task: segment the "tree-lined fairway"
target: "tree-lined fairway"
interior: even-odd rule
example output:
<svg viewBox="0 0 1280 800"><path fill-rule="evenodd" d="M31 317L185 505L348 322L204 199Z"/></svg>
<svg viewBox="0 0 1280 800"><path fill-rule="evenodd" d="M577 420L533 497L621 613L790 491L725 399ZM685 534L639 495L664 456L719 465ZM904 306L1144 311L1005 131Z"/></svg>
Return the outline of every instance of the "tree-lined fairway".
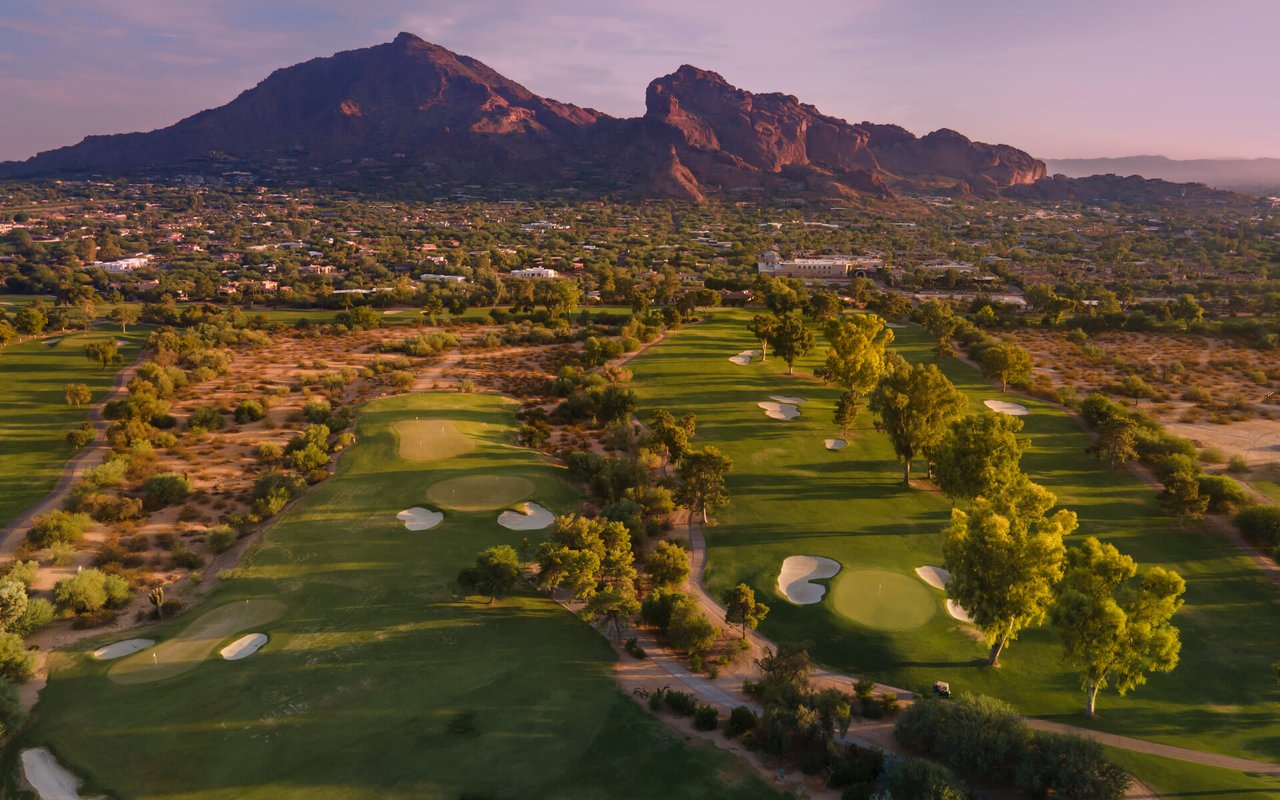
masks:
<svg viewBox="0 0 1280 800"><path fill-rule="evenodd" d="M123 335L117 327L87 332L52 333L44 339L31 340L4 348L0 353L0 528L52 491L66 462L75 451L65 438L66 431L87 419L87 406L73 407L67 405L64 390L68 383L83 383L91 389L94 403L100 402L116 377L118 368L101 369L86 358L83 346L92 342L120 340L126 343L118 348L124 363L132 362L147 334L146 330L134 329Z"/></svg>
<svg viewBox="0 0 1280 800"><path fill-rule="evenodd" d="M707 532L709 555L706 581L713 596L743 580L773 607L760 630L777 641L809 641L816 659L834 667L916 690L946 679L954 690L992 694L1013 702L1026 713L1203 750L1280 762L1280 725L1275 708L1280 696L1271 667L1275 632L1280 629L1280 595L1247 559L1222 537L1161 515L1152 489L1123 472L1109 472L1084 451L1089 442L1071 417L1050 404L1016 396L1030 411L1022 434L1033 442L1021 463L1031 477L1057 494L1060 504L1079 513L1080 528L1067 542L1092 535L1113 544L1144 567L1159 564L1178 571L1187 581L1186 605L1173 620L1182 630L1182 663L1172 674L1159 674L1126 698L1107 691L1099 698L1099 719L1087 724L1077 676L1062 667L1062 650L1051 631L1041 628L1024 632L1005 652L999 670L985 667L986 648L972 629L946 615L941 592L932 592L938 610L924 627L905 631L874 630L835 613L840 584L817 605L796 607L778 595L775 582L783 559L797 554L833 557L846 572L875 568L911 576L915 567L941 564L941 532L951 506L939 493L901 487L902 471L885 436L874 431L869 413L862 413L844 451L826 451L823 440L839 433L831 418L838 392L813 380L811 371L826 356L822 340L789 378L780 360L737 366L728 357L758 345L745 326L749 312L715 311L712 321L688 327L631 362L643 416L658 408L698 415L697 447L713 443L734 459L728 487L733 501ZM950 359L940 366L968 397L972 413L1002 394L970 367ZM932 361L932 343L919 327L896 328L895 348L911 361ZM769 420L755 404L777 393L808 398L795 421Z"/></svg>
<svg viewBox="0 0 1280 800"><path fill-rule="evenodd" d="M451 513L433 531L407 532L395 512L425 502L429 487L440 480L498 474L530 482L533 500L561 513L576 510L577 494L554 467L532 452L515 446L512 408L493 395L403 395L364 407L357 425L358 443L343 454L338 475L313 489L270 530L240 568L194 611L145 632L162 643L185 630L203 610L268 597L288 606L279 618L252 627L271 636L263 650L240 662L226 662L214 654L179 676L141 685L119 685L106 676L111 664L88 657L101 640L58 655L27 742L49 745L70 768L87 777L93 787L123 798L440 798L777 797L726 753L686 746L617 691L612 676L613 654L602 637L548 599L523 591L492 606L454 596L454 578L486 545L519 545L525 534L502 529L493 512ZM451 420L476 441L473 450L427 464L400 459L394 423L414 419ZM243 635L231 632L218 646Z"/></svg>

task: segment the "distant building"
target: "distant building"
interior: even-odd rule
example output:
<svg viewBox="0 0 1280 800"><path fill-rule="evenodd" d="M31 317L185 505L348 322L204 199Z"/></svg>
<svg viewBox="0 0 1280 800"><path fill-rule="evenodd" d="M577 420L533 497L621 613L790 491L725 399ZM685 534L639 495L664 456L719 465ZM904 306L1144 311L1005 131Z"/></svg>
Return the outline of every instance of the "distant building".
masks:
<svg viewBox="0 0 1280 800"><path fill-rule="evenodd" d="M532 268L514 270L510 273L511 277L517 278L540 279L554 279L559 277L559 273L553 269L542 267L534 267Z"/></svg>
<svg viewBox="0 0 1280 800"><path fill-rule="evenodd" d="M108 272L117 273L128 273L148 266L155 257L151 255L139 253L129 257L106 262L98 261L92 262L90 266L101 268Z"/></svg>
<svg viewBox="0 0 1280 800"><path fill-rule="evenodd" d="M883 266L883 259L871 257L856 257L845 255L833 255L784 259L775 251L768 251L760 255L757 265L759 273L779 277L798 278L808 280L844 280L854 277L868 277Z"/></svg>
<svg viewBox="0 0 1280 800"><path fill-rule="evenodd" d="M418 276L422 281L431 282L437 282L451 284L462 284L467 282L466 276L456 275L425 273Z"/></svg>

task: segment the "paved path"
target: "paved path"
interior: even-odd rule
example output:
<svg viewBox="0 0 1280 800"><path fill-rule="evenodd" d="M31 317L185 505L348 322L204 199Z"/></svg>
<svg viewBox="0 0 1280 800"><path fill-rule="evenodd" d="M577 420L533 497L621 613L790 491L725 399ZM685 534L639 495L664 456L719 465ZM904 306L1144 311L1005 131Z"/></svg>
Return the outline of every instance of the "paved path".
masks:
<svg viewBox="0 0 1280 800"><path fill-rule="evenodd" d="M36 504L17 516L0 531L0 557L14 557L34 517L51 510L58 509L76 481L84 471L101 463L105 458L107 450L105 436L108 425L101 412L105 404L124 392L126 386L138 367L146 358L140 353L137 359L118 373L112 386L99 402L89 408L88 419L95 429L95 440L83 448L69 459L52 491Z"/></svg>

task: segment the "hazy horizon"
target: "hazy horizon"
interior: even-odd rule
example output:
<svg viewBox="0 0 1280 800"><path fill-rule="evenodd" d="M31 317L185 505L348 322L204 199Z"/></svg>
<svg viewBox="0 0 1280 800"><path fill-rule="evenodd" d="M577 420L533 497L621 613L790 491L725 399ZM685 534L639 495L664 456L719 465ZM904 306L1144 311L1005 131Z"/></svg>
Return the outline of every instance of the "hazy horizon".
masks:
<svg viewBox="0 0 1280 800"><path fill-rule="evenodd" d="M0 141L0 160L19 159L82 140L83 136L156 129L229 101L282 66L391 40L401 29L475 58L537 93L621 116L640 115L646 83L686 62L715 71L744 90L789 93L835 117L903 125L919 135L946 126L977 140L1014 145L1046 160L1162 155L1174 159L1280 157L1280 104L1267 102L1280 57L1269 39L1280 24L1280 5L1263 0L1223 0L1208 14L1198 2L1141 0L1123 4L1084 0L1067 8L1046 0L984 0L963 4L937 0L800 0L779 16L774 6L756 2L646 3L644 9L582 0L483 0L427 3L387 0L372 8L338 0L285 0L267 5L239 0L211 3L120 0L102 8L82 0L10 3L0 14L0 102L12 110Z"/></svg>

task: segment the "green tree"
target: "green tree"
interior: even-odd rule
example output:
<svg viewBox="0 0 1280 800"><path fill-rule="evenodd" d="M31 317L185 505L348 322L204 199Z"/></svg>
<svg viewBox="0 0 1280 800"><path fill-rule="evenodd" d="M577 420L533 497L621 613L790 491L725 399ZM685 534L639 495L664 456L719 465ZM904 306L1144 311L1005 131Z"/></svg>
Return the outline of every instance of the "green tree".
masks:
<svg viewBox="0 0 1280 800"><path fill-rule="evenodd" d="M776 354L788 364L788 374L793 374L794 362L808 354L813 348L815 339L814 335L800 315L793 313L782 316L773 332L772 343Z"/></svg>
<svg viewBox="0 0 1280 800"><path fill-rule="evenodd" d="M807 310L810 317L818 322L834 319L841 313L842 305L838 295L830 290L820 290L813 293L809 298Z"/></svg>
<svg viewBox="0 0 1280 800"><path fill-rule="evenodd" d="M84 352L87 359L103 368L121 363L122 358L118 351L118 346L114 340L103 340L89 343L84 346Z"/></svg>
<svg viewBox="0 0 1280 800"><path fill-rule="evenodd" d="M1168 458L1165 464L1173 464L1164 470L1162 481L1164 488L1158 498L1161 506L1168 513L1187 519L1201 519L1209 507L1210 497L1201 493L1198 467L1188 459L1180 459Z"/></svg>
<svg viewBox="0 0 1280 800"><path fill-rule="evenodd" d="M23 307L15 314L13 325L22 335L32 336L38 335L44 331L48 323L48 319L41 306L34 304Z"/></svg>
<svg viewBox="0 0 1280 800"><path fill-rule="evenodd" d="M990 412L974 416L967 416L952 422L947 434L932 453L935 479L940 488L953 502L968 501L980 496L992 497L1015 480L1020 473L1019 462L1027 443L1015 436L1023 427L1022 421L1014 416Z"/></svg>
<svg viewBox="0 0 1280 800"><path fill-rule="evenodd" d="M1023 348L1011 343L999 343L986 348L979 354L979 364L984 375L991 379L1001 381L1003 391L1007 391L1009 383L1024 383L1030 380L1032 369L1032 362L1030 356Z"/></svg>
<svg viewBox="0 0 1280 800"><path fill-rule="evenodd" d="M120 324L122 333L127 333L128 326L136 324L140 317L140 309L135 306L121 304L114 307L109 315L109 319L114 322Z"/></svg>
<svg viewBox="0 0 1280 800"><path fill-rule="evenodd" d="M756 628L769 612L769 607L765 604L756 600L754 590L743 582L725 591L721 601L726 609L725 621L740 626L742 638L746 638L747 630Z"/></svg>
<svg viewBox="0 0 1280 800"><path fill-rule="evenodd" d="M575 599L587 600L599 590L633 583L635 575L630 533L623 523L599 517L589 518L574 515L558 517L550 537L540 545L536 558L539 565L538 582L541 589L548 591L564 586L572 589Z"/></svg>
<svg viewBox="0 0 1280 800"><path fill-rule="evenodd" d="M772 315L756 315L745 325L759 343L761 350L762 362L767 361L768 348L773 339L779 324L779 319Z"/></svg>
<svg viewBox="0 0 1280 800"><path fill-rule="evenodd" d="M870 397L870 409L879 416L882 425L904 467L903 486L910 486L910 467L913 459L935 447L945 434L951 421L957 418L967 406L967 400L935 365L910 365L900 358L891 358L888 370Z"/></svg>
<svg viewBox="0 0 1280 800"><path fill-rule="evenodd" d="M645 558L645 570L649 575L655 587L668 587L681 585L690 574L690 562L688 552L678 543L670 541L662 541Z"/></svg>
<svg viewBox="0 0 1280 800"><path fill-rule="evenodd" d="M20 635L10 632L2 632L0 636L0 674L4 679L18 683L25 683L35 675L35 654L27 648L26 644Z"/></svg>
<svg viewBox="0 0 1280 800"><path fill-rule="evenodd" d="M854 406L851 414L856 417L859 400L873 390L885 373L887 367L889 347L894 340L894 333L880 316L868 313L851 316L829 321L823 331L830 344L825 363L814 372L826 382L838 387L851 398Z"/></svg>
<svg viewBox="0 0 1280 800"><path fill-rule="evenodd" d="M1099 424L1098 437L1088 450L1114 469L1138 458L1137 447L1136 424L1128 417L1113 416L1105 419Z"/></svg>
<svg viewBox="0 0 1280 800"><path fill-rule="evenodd" d="M729 500L725 482L726 475L732 468L732 460L715 447L708 447L687 453L677 469L678 485L675 495L676 502L693 512L696 508L700 510L704 525L708 520L708 509L723 507Z"/></svg>
<svg viewBox="0 0 1280 800"><path fill-rule="evenodd" d="M29 600L26 587L19 581L7 579L0 582L0 631L11 631L26 613Z"/></svg>
<svg viewBox="0 0 1280 800"><path fill-rule="evenodd" d="M1090 719L1095 715L1097 692L1112 684L1121 696L1146 682L1149 672L1169 672L1177 666L1180 649L1179 631L1170 621L1181 606L1186 584L1178 574L1160 567L1151 567L1136 585L1132 581L1138 571L1134 560L1091 536L1068 552L1064 577L1058 587L1050 618L1063 643L1067 662L1077 670L1086 695L1085 712Z"/></svg>
<svg viewBox="0 0 1280 800"><path fill-rule="evenodd" d="M474 565L459 572L457 583L467 591L488 595L492 603L515 587L521 574L521 563L516 550L507 544L486 548L478 554Z"/></svg>
<svg viewBox="0 0 1280 800"><path fill-rule="evenodd" d="M673 646L692 655L700 655L713 645L719 630L703 613L694 599L686 595L680 595L673 603L667 625L667 636Z"/></svg>
<svg viewBox="0 0 1280 800"><path fill-rule="evenodd" d="M688 451L690 441L696 432L696 419L692 413L686 415L679 421L668 411L661 409L655 411L649 427L653 440L665 449L671 463L678 464Z"/></svg>
<svg viewBox="0 0 1280 800"><path fill-rule="evenodd" d="M618 585L607 588L592 595L588 600L582 612L583 617L593 623L602 623L606 628L612 628L618 641L621 640L622 633L629 625L629 620L641 609L633 582L625 582Z"/></svg>
<svg viewBox="0 0 1280 800"><path fill-rule="evenodd" d="M850 391L844 391L836 402L833 413L833 423L840 427L842 437L846 436L848 430L856 421L858 410L858 398Z"/></svg>
<svg viewBox="0 0 1280 800"><path fill-rule="evenodd" d="M92 398L92 392L86 384L78 383L71 383L64 386L64 393L67 404L71 406L76 407L89 403Z"/></svg>
<svg viewBox="0 0 1280 800"><path fill-rule="evenodd" d="M1024 478L992 499L979 498L968 513L953 509L951 522L943 531L944 566L951 574L947 594L968 613L989 644L989 664L996 666L1003 648L1023 629L1041 620L1053 598L1053 588L1063 575L1064 538L1078 527L1075 513L1063 510L1048 514L1057 499L1052 493Z"/></svg>

